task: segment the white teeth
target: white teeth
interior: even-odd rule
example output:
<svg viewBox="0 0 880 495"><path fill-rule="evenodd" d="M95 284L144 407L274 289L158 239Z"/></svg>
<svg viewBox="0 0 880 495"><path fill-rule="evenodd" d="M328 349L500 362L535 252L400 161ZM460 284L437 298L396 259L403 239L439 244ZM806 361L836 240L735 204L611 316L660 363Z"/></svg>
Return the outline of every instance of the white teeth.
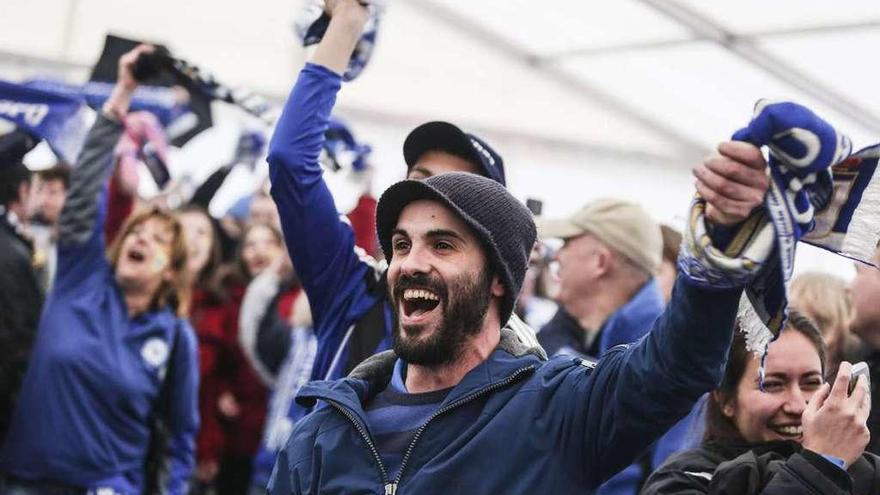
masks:
<svg viewBox="0 0 880 495"><path fill-rule="evenodd" d="M426 290L406 289L403 295L405 300L424 299L428 300L439 301L439 298L433 293Z"/></svg>
<svg viewBox="0 0 880 495"><path fill-rule="evenodd" d="M798 435L803 433L803 428L800 426L782 426L777 428L778 431L784 434L789 435Z"/></svg>

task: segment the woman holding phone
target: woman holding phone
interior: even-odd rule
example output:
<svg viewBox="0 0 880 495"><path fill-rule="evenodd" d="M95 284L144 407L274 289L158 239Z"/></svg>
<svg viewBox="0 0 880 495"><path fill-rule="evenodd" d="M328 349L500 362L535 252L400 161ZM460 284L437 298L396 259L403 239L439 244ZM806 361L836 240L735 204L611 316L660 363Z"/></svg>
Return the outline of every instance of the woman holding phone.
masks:
<svg viewBox="0 0 880 495"><path fill-rule="evenodd" d="M705 436L701 447L674 455L648 479L641 493L654 495L661 494L870 494L880 493L880 458L863 451L870 437L865 423L871 408L868 388L864 376L858 379L851 395L849 391L851 364L843 362L833 383L824 382L826 348L819 331L810 320L793 311L783 332L770 346L766 357L763 390L759 372L760 358L747 350L743 333L736 332L721 386L711 394L707 403Z"/></svg>

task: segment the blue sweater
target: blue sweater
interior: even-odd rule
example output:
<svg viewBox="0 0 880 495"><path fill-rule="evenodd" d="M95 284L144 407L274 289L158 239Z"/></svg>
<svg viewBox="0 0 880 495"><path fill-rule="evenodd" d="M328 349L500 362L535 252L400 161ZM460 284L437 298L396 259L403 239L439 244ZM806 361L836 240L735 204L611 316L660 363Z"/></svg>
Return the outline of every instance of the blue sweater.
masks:
<svg viewBox="0 0 880 495"><path fill-rule="evenodd" d="M345 379L311 384L302 390L298 399L308 406L318 401L325 405L300 420L279 456L269 491L278 495L313 493L457 493L480 494L515 493L584 493L615 474L680 418L687 414L700 395L718 386L732 334L740 290L711 291L694 287L680 278L669 306L648 335L633 345L621 345L609 351L596 366L571 356L558 356L546 361L508 346L510 331L502 330L502 344L486 361L472 370L456 385L410 446L397 478L392 479L378 455L363 406L388 385L395 358L390 351L371 358Z"/></svg>
<svg viewBox="0 0 880 495"><path fill-rule="evenodd" d="M130 318L125 301L106 257L103 227L106 210L106 180L112 167L112 152L123 127L100 115L88 138L71 178L71 189L61 217L57 273L54 288L46 301L32 357L2 453L2 471L13 476L27 480L55 482L95 490L110 488L121 494L139 494L143 491L145 463L151 436L151 418L157 415L168 427L169 435L163 447L168 475L162 488L171 494L184 494L193 466L194 437L198 427L197 398L198 372L195 336L189 325L166 308ZM167 408L158 405L162 387L167 387Z"/></svg>

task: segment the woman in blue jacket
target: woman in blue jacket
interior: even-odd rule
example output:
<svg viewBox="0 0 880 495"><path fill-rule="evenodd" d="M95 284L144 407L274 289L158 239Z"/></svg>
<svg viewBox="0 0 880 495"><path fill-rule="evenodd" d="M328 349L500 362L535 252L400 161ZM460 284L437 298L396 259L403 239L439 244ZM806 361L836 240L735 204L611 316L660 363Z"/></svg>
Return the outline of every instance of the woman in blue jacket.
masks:
<svg viewBox="0 0 880 495"><path fill-rule="evenodd" d="M124 118L137 83L131 70L140 55L153 49L143 45L120 58L118 83L90 132L72 175L70 192L61 216L56 281L44 309L35 346L1 459L6 493L100 494L135 494L150 490L183 495L193 467L193 440L198 427L197 389L198 375L195 337L189 325L176 313L183 299L186 250L180 225L171 215L154 209L135 214L129 219L106 257L103 226L106 215L106 184L113 166L112 151L122 132ZM148 458L156 469L148 476Z"/></svg>

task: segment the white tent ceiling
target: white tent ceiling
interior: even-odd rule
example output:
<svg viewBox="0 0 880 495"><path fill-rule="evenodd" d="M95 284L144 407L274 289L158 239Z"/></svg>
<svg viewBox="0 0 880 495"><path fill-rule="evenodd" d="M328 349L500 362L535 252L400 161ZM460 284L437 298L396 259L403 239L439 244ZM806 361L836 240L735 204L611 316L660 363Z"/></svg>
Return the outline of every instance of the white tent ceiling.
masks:
<svg viewBox="0 0 880 495"><path fill-rule="evenodd" d="M400 145L407 128L429 119L448 119L487 135L505 155L516 194L553 198L549 212L570 210L595 194L615 194L643 201L661 221L682 214L690 186L686 167L748 120L755 100L763 97L792 99L805 103L850 135L858 147L880 138L880 93L877 88L880 41L880 7L875 0L743 0L733 1L678 0L390 0L373 60L360 79L343 88L338 107L374 145L374 155L393 165L379 185L399 177ZM305 56L292 34L291 23L301 9L301 0L26 0L0 0L0 79L16 80L48 73L81 83L99 54L106 32L165 43L177 54L208 69L228 85L248 87L280 102L284 99ZM222 124L229 112L222 112L216 130L228 142L235 132ZM192 148L215 152L216 144L193 142Z"/></svg>
<svg viewBox="0 0 880 495"><path fill-rule="evenodd" d="M617 0L610 2L579 0L391 0L374 60L363 76L342 93L341 107L379 120L416 122L425 118L449 118L479 129L600 148L679 158L707 149L747 120L754 101L760 97L789 98L805 102L847 131L861 145L880 134L880 99L875 88L878 71L873 57L880 45L880 10L874 0L835 2L816 0L709 2L698 0ZM114 32L166 43L181 55L211 69L221 79L283 99L303 58L289 29L300 3L293 0L190 0L183 2L168 0L30 0L20 3L6 0L0 18L0 62L23 62L28 70L81 70L95 61L105 33Z"/></svg>

